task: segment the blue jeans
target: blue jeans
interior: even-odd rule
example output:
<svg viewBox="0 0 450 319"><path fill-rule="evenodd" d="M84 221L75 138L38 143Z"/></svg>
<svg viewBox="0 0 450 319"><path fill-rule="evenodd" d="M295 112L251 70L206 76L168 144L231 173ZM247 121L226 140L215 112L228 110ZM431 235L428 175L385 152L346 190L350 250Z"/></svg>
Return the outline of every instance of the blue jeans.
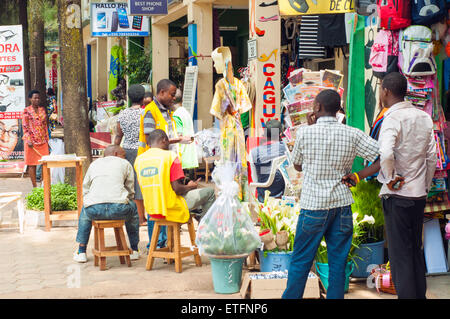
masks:
<svg viewBox="0 0 450 319"><path fill-rule="evenodd" d="M160 248L162 248L166 246L167 236L167 226L160 226L160 231L158 239L157 247ZM151 239L154 227L154 221L150 221L148 217L147 223L148 227L149 243L147 244L147 248L149 248L150 247Z"/></svg>
<svg viewBox="0 0 450 319"><path fill-rule="evenodd" d="M347 206L328 210L301 210L298 220L292 257L288 271L288 277L287 286L282 297L284 299L300 299L303 295L306 282L314 259L322 238L325 237L327 247L329 271L327 299L343 299L345 287L345 270L347 259L351 246L353 231L353 224L351 207Z"/></svg>
<svg viewBox="0 0 450 319"><path fill-rule="evenodd" d="M90 235L93 220L125 220L125 225L130 244L132 250L138 250L139 236L139 216L137 211L137 207L133 200L127 204L109 203L96 204L88 207L83 207L79 217L77 237L76 236L76 241L81 244L87 245Z"/></svg>

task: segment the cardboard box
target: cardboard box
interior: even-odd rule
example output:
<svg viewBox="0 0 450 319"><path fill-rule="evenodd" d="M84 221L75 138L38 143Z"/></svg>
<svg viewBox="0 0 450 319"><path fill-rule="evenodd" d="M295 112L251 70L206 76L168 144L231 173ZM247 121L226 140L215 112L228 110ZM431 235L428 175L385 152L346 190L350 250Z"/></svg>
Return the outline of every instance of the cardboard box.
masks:
<svg viewBox="0 0 450 319"><path fill-rule="evenodd" d="M279 279L255 279L249 278L253 275L264 274L269 274L271 273L259 272L245 273L240 292L242 299L280 299L287 285L287 278ZM319 277L313 273L311 271L305 287L303 298L306 299L320 299Z"/></svg>

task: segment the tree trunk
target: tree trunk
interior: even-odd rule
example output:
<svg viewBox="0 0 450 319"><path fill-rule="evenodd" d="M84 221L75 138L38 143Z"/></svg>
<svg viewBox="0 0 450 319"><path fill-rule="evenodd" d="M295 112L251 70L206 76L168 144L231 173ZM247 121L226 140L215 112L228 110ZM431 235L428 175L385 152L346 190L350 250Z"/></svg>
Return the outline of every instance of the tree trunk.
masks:
<svg viewBox="0 0 450 319"><path fill-rule="evenodd" d="M74 153L78 156L86 156L88 159L84 162L83 171L86 171L91 161L91 151L89 131L89 124L86 83L86 76L84 52L81 24L81 0L72 0L70 5L67 0L57 0L58 12L60 49L61 79L61 86L62 92L65 149L66 153ZM73 185L75 180L74 170L70 170L68 177L68 181Z"/></svg>
<svg viewBox="0 0 450 319"><path fill-rule="evenodd" d="M30 73L31 83L30 88L33 90L38 90L40 93L41 105L47 106L45 75L44 29L44 21L42 13L44 0L33 0L28 2L28 17L29 47L30 69Z"/></svg>
<svg viewBox="0 0 450 319"><path fill-rule="evenodd" d="M23 30L23 43L24 67L24 71L25 91L27 95L31 89L30 65L29 56L29 48L28 27L27 4L28 0L19 0L19 22L22 26Z"/></svg>

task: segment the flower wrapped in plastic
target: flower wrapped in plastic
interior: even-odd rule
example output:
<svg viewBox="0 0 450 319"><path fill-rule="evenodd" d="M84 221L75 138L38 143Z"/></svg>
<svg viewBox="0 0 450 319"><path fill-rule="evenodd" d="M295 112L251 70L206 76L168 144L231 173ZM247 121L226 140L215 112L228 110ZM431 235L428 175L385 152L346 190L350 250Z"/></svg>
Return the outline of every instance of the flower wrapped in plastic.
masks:
<svg viewBox="0 0 450 319"><path fill-rule="evenodd" d="M259 247L261 243L258 233L249 215L239 201L238 197L239 186L233 179L236 166L234 163L225 163L215 168L212 178L219 190L219 196L200 222L197 230L196 241L200 254L215 255L238 255L249 254Z"/></svg>

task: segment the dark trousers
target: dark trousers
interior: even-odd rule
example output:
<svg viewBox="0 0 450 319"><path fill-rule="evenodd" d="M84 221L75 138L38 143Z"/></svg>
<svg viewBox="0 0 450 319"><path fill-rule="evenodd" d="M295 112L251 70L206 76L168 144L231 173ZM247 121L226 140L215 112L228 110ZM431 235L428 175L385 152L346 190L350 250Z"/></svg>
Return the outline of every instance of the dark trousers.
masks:
<svg viewBox="0 0 450 319"><path fill-rule="evenodd" d="M425 299L426 290L425 263L422 248L423 217L426 200L422 199L415 200L389 196L391 197L383 197L382 201L388 245L388 253L391 269L392 279L399 299Z"/></svg>

